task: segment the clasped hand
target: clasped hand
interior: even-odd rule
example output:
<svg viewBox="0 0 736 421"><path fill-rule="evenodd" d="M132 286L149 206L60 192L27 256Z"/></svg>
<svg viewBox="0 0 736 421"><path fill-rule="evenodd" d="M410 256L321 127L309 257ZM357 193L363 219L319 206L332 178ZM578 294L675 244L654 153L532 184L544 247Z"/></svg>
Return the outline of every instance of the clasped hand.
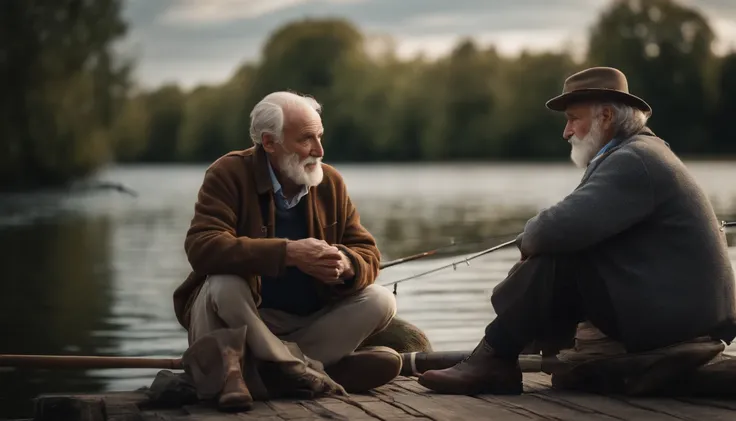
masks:
<svg viewBox="0 0 736 421"><path fill-rule="evenodd" d="M303 272L327 284L343 284L345 279L353 276L353 271L349 259L345 255L341 253L337 247L330 245L324 241L313 238L287 242L286 261L287 266L295 266Z"/></svg>

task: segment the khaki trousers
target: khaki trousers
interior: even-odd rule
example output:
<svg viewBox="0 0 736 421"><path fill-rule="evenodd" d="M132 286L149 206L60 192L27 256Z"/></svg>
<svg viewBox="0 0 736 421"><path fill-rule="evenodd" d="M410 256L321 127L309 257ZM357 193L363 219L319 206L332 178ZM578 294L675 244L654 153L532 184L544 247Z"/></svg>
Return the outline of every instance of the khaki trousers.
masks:
<svg viewBox="0 0 736 421"><path fill-rule="evenodd" d="M353 352L366 338L386 328L396 313L396 302L394 296L387 288L377 285L371 285L361 291L306 317L299 316L272 309L257 309L251 290L245 280L233 275L214 275L208 277L192 305L188 337L190 346L199 339L219 330L247 327L246 340L246 382L250 388L260 388L252 382L260 383L260 379L254 378L252 359L275 362L293 362L302 360L289 347L295 344L303 354L327 367Z"/></svg>

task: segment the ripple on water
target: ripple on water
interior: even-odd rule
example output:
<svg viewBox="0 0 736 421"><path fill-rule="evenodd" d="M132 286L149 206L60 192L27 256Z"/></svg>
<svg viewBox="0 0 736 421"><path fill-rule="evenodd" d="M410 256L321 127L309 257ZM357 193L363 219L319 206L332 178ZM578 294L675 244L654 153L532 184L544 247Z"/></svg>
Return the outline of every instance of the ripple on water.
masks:
<svg viewBox="0 0 736 421"><path fill-rule="evenodd" d="M26 343L35 353L87 352L102 355L177 357L187 348L187 337L173 315L172 293L189 272L183 244L206 165L145 166L113 167L99 175L101 179L117 181L140 193L136 199L111 193L72 195L57 192L0 197L0 245L11 252L17 250L19 242L28 241L32 262L20 255L5 261L7 271L22 280L4 294L3 320L22 319L36 327L33 339L13 337L13 343ZM366 166L339 165L365 226L374 234L386 261L452 243L470 242L521 231L527 218L568 194L580 182L580 171L565 164L515 165L495 164L479 165ZM518 251L512 247L497 251L471 262L398 285L398 315L424 329L436 350L472 350L483 335L484 327L495 317L489 295L518 258ZM106 390L129 390L149 385L158 370L128 369L120 370L98 370L61 376L47 371L19 379L9 371L0 372L0 386L3 390L24 389L24 399L45 391L93 390L100 381ZM721 219L736 219L736 184L725 181L736 179L736 166L731 163L688 163L711 198ZM452 262L504 240L456 248L468 254L405 263L382 271L377 283L385 284ZM729 257L736 263L736 229L729 236ZM18 329L0 333L17 334Z"/></svg>

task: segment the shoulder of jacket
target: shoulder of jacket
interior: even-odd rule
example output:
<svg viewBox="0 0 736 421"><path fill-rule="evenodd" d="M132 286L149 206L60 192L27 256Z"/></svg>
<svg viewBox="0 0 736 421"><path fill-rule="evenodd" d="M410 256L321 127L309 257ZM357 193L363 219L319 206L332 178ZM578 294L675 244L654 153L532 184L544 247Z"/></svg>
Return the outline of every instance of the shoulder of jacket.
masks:
<svg viewBox="0 0 736 421"><path fill-rule="evenodd" d="M328 164L322 162L322 168L325 179L331 182L336 183L343 183L343 178L339 171L334 167Z"/></svg>
<svg viewBox="0 0 736 421"><path fill-rule="evenodd" d="M347 191L344 179L338 170L329 164L322 163L323 179L318 188L321 192L321 194L338 195L338 196Z"/></svg>
<svg viewBox="0 0 736 421"><path fill-rule="evenodd" d="M255 148L250 148L243 150L238 150L229 152L223 155L210 164L207 169L207 172L226 172L235 170L240 172L243 165L249 165L254 154Z"/></svg>
<svg viewBox="0 0 736 421"><path fill-rule="evenodd" d="M626 144L622 146L621 151L626 152L648 163L661 162L666 160L666 153L669 149L663 140L655 136L651 136L639 135Z"/></svg>

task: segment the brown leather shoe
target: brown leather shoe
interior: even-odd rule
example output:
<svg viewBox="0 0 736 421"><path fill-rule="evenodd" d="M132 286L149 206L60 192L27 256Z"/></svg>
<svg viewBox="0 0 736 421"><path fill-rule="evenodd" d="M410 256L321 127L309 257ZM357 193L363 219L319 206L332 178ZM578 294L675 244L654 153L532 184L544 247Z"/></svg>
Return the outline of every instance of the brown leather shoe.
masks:
<svg viewBox="0 0 736 421"><path fill-rule="evenodd" d="M402 368L402 357L393 349L381 346L374 346L359 349L335 363L325 368L328 375L338 383L342 385L348 393L362 393L386 384L398 376Z"/></svg>
<svg viewBox="0 0 736 421"><path fill-rule="evenodd" d="M468 358L448 369L427 371L417 378L420 384L430 389L440 393L464 395L488 394L519 394L523 391L522 380L522 374L518 361L510 361L499 359L492 348L483 339Z"/></svg>
<svg viewBox="0 0 736 421"><path fill-rule="evenodd" d="M243 411L252 409L253 399L244 381L241 366L241 360L239 355L230 348L223 350L226 367L226 376L224 385L218 399L218 409L225 411Z"/></svg>

